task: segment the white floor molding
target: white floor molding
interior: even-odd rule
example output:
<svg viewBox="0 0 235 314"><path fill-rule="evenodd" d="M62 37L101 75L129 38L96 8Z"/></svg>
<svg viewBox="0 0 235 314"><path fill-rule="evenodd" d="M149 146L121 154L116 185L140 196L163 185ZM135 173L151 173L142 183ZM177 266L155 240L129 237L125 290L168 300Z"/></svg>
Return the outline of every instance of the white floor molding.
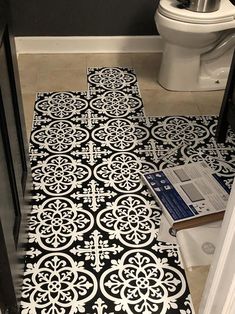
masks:
<svg viewBox="0 0 235 314"><path fill-rule="evenodd" d="M156 35L157 36L89 36L79 37L75 36L71 37L39 37L15 37L17 54L30 53L109 53L148 52L162 52L163 48L163 45L161 37Z"/></svg>

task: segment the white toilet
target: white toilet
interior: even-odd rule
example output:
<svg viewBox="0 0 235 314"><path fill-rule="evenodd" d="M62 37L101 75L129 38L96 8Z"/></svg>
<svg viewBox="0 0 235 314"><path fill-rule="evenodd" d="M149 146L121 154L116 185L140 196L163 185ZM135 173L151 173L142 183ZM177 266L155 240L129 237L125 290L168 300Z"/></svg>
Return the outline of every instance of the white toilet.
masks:
<svg viewBox="0 0 235 314"><path fill-rule="evenodd" d="M158 80L161 85L168 90L183 91L217 90L225 88L232 56L235 45L235 6L228 0L221 0L220 5L218 10L210 13L201 13L178 7L179 3L177 0L161 0L155 15L155 21L159 32L164 42L164 46L163 55Z"/></svg>

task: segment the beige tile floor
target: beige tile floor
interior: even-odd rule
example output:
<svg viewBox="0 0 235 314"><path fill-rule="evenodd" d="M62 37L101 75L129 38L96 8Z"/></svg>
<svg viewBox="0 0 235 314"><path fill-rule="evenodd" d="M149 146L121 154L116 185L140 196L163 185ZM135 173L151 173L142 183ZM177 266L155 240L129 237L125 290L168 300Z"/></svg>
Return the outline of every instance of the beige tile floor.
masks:
<svg viewBox="0 0 235 314"><path fill-rule="evenodd" d="M21 54L18 59L22 91L26 120L27 132L30 133L32 120L33 106L36 92L45 91L87 90L86 73L87 67L100 66L122 66L133 67L136 71L140 89L145 108L145 112L147 116L168 115L209 115L218 114L223 96L223 91L201 92L172 92L164 90L157 82L157 75L159 68L161 58L161 54L144 54L141 53L137 54Z"/></svg>
<svg viewBox="0 0 235 314"><path fill-rule="evenodd" d="M145 114L149 116L170 115L217 115L219 112L223 95L223 91L204 92L172 92L164 90L157 82L157 75L159 68L161 58L161 54L142 54L137 54L21 54L18 59L20 76L27 133L29 137L31 129L34 103L36 93L42 91L58 91L87 90L86 73L87 67L104 66L120 66L133 67L136 71L137 76L145 110ZM204 285L209 269L208 267L197 267L192 270L187 270L187 276L196 312L197 313Z"/></svg>

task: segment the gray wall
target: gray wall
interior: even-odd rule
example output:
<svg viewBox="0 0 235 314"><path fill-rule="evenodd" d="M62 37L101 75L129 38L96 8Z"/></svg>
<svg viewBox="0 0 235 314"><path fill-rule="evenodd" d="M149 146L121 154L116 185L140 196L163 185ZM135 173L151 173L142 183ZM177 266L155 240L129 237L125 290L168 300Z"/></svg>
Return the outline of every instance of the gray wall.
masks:
<svg viewBox="0 0 235 314"><path fill-rule="evenodd" d="M154 15L157 5L157 0L10 0L12 15L14 32L16 36L107 36L130 35L152 35L157 34L156 28L154 22Z"/></svg>

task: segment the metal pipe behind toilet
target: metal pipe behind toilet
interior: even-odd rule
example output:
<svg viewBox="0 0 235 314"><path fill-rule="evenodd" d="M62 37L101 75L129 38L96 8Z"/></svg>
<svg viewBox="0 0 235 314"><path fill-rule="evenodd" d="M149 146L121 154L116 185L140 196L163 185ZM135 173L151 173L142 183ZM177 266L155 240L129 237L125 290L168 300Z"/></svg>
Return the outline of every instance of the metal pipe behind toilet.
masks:
<svg viewBox="0 0 235 314"><path fill-rule="evenodd" d="M220 0L177 0L180 2L181 8L184 8L191 11L207 13L216 11L219 9L220 5Z"/></svg>

